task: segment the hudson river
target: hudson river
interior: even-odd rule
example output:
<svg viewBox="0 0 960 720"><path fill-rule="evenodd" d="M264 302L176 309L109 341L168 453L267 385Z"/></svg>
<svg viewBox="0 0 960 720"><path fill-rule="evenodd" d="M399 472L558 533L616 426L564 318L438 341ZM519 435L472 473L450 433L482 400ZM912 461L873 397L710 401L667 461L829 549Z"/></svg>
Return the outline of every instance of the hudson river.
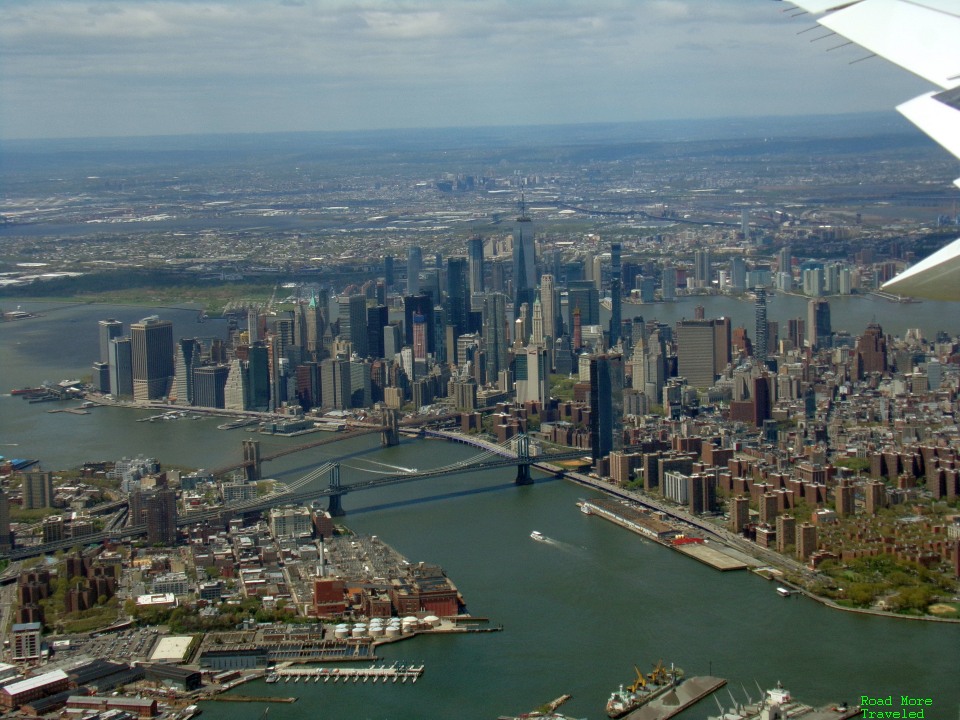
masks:
<svg viewBox="0 0 960 720"><path fill-rule="evenodd" d="M439 562L462 591L470 612L505 628L499 633L422 637L381 648L383 661L423 662L427 670L415 685L249 684L239 691L248 694L299 695L296 704L271 706L271 718L477 718L524 712L567 692L574 697L562 710L575 717L602 718L609 691L632 678L634 664L645 670L659 659L678 664L689 674L712 674L727 678L739 703L781 680L801 700L812 704L905 694L933 699L928 718L956 718L959 704L960 626L861 616L827 609L807 599L778 597L773 584L745 572L720 573L577 510L575 501L590 494L566 481L540 478L533 486L516 488L511 471L491 471L421 482L345 497L346 523L357 532L378 535L412 561ZM149 412L96 408L87 416L47 413L52 406L0 395L0 455L40 459L47 470L76 465L83 461L146 454L170 464L209 468L239 459L242 431L219 431L211 419L136 423ZM86 373L97 353L96 320L110 316L128 322L155 312L176 322L176 335L221 335L222 322L194 323L195 312L88 306L63 307L24 303L24 309L43 309L44 317L0 325L0 391ZM375 435L289 456L264 466L266 475L294 479L338 453L345 484L391 465L428 468L471 456L469 447L441 442L404 440L398 448L381 449ZM202 712L212 720L257 720L264 712L261 704L206 703ZM876 305L883 324L927 327L919 313L926 305ZM679 717L691 719L717 713L716 703L709 698ZM264 437L265 448L304 441ZM528 537L537 528L551 540L538 544ZM725 688L718 696L725 707L732 703Z"/></svg>

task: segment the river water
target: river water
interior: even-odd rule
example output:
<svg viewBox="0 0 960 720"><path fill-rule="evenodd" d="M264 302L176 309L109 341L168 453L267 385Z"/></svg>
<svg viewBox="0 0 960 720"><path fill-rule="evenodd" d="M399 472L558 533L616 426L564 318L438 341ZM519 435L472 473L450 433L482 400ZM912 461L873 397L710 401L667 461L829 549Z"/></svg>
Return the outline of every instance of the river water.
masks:
<svg viewBox="0 0 960 720"><path fill-rule="evenodd" d="M418 638L382 648L384 662L424 663L427 671L415 685L250 684L239 692L257 695L298 695L298 703L271 706L271 718L489 718L527 711L566 692L574 697L563 709L575 717L602 718L608 692L659 659L677 663L689 673L725 676L739 701L780 680L802 700L814 704L876 696L909 694L933 699L927 718L956 718L959 710L960 627L842 613L801 598L780 599L772 584L746 572L720 573L577 510L575 501L592 493L564 481L540 477L533 486L515 487L511 471L498 470L436 479L344 497L347 524L356 532L378 535L412 561L438 562L459 587L471 613L504 626L503 632ZM208 468L240 459L241 431L218 431L215 420L179 420L159 423L133 422L148 412L97 408L88 416L48 413L46 404L30 405L16 397L0 396L0 455L40 458L47 469L66 467L88 460L147 454L171 464ZM45 317L0 325L0 386L1 390L84 373L97 354L96 320L110 316L129 322L151 313L142 309L45 306ZM385 464L426 469L470 457L471 448L439 441L404 440L399 447L382 449L374 435L284 457L265 466L265 473L283 479L297 478L337 454L345 483L370 476ZM260 704L206 703L203 716L216 720L256 720L264 713ZM182 335L211 335L225 329L218 321L197 325L194 311L160 310ZM716 714L717 706L710 698L681 716L684 720ZM264 451L303 440L263 437ZM535 528L551 539L539 544L528 537ZM904 316L905 327L923 325L923 318ZM724 706L731 704L726 690L719 691ZM923 308L891 305L892 310Z"/></svg>

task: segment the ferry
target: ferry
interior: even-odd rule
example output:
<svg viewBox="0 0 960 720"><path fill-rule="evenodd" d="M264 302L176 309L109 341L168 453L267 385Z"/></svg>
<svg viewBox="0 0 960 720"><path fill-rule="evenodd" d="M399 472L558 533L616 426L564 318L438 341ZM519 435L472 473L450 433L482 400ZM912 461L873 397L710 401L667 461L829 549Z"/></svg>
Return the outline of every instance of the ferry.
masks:
<svg viewBox="0 0 960 720"><path fill-rule="evenodd" d="M530 533L530 537L536 541L545 542L547 538L540 532L535 530Z"/></svg>
<svg viewBox="0 0 960 720"><path fill-rule="evenodd" d="M782 597L789 597L793 594L790 590L781 586L782 587L777 587L776 592Z"/></svg>

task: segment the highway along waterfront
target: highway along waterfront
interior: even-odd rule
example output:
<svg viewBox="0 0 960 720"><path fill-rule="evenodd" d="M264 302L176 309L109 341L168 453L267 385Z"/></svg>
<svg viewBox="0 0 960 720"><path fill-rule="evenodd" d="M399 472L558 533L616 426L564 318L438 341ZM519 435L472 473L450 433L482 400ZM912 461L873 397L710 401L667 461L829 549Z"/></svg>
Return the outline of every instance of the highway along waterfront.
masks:
<svg viewBox="0 0 960 720"><path fill-rule="evenodd" d="M462 592L470 612L504 628L504 632L420 637L381 648L381 662L425 665L417 684L250 683L236 691L247 696L299 695L297 703L272 706L271 719L357 718L386 719L462 717L482 719L529 710L566 692L574 696L561 710L574 717L603 718L608 693L634 678L634 664L647 671L660 659L682 666L688 675L715 675L731 681L718 695L725 707L731 705L728 689L740 703L780 681L808 705L902 694L933 699L931 717L955 717L960 697L955 675L960 655L960 627L841 613L801 597L781 598L773 584L742 570L723 573L577 509L577 499L600 496L565 481L536 475L533 486L516 487L512 470L494 470L422 481L344 497L345 523L356 532L377 535L413 562L423 560L440 564ZM0 443L17 443L0 454L39 458L48 469L142 454L176 466L214 467L238 461L243 430L217 431L218 419L136 423L146 412L97 407L89 415L51 414L42 406L0 396ZM380 464L427 469L470 457L476 451L461 444L404 438L398 447L382 449L376 436L366 436L280 458L264 466L267 475L292 481L332 458L339 458L344 483L367 478ZM81 308L61 325L56 312L30 326L0 328L3 390L67 376L77 366L44 358L43 349L55 345L48 332L68 333L75 324L94 337L80 367L95 356L95 319L119 315L116 308ZM255 720L263 715L263 703L204 703L202 717L214 720ZM709 698L677 717L688 719L717 715L717 705ZM263 437L265 451L304 439ZM536 528L549 541L536 543L529 535Z"/></svg>

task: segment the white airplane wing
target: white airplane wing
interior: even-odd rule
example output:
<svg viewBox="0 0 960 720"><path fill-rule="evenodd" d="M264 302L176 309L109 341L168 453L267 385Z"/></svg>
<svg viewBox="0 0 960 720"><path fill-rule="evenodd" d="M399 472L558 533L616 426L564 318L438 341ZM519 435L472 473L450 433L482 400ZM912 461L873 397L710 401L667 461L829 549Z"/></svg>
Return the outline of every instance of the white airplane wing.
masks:
<svg viewBox="0 0 960 720"><path fill-rule="evenodd" d="M792 4L812 14L819 15L818 23L873 53L896 64L941 88L907 101L896 107L901 113L960 160L960 20L960 2L956 0L789 0ZM888 282L882 287L891 293L939 299L960 300L960 238ZM953 182L960 187L960 177Z"/></svg>

